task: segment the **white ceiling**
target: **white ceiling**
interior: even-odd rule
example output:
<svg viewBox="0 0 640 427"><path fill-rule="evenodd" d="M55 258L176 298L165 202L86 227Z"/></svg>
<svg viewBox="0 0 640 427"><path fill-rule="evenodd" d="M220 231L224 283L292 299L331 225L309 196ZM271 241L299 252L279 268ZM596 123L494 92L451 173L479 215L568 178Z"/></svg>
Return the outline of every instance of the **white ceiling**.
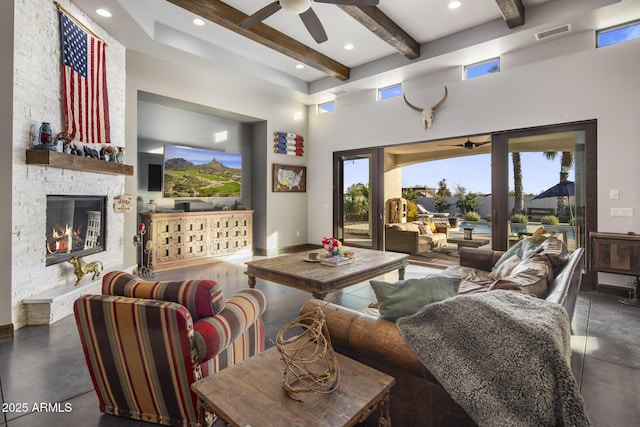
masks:
<svg viewBox="0 0 640 427"><path fill-rule="evenodd" d="M629 21L629 9L637 13L639 0L523 0L526 9L524 25L510 30L501 15L495 0L462 0L462 6L454 10L447 9L448 0L381 0L378 7L421 45L421 57L410 61L361 25L335 5L316 3L312 6L326 30L329 41L316 45L298 17L280 9L264 23L351 68L351 77L345 83L306 66L303 70L296 69L296 61L209 21L199 28L192 23L195 15L164 0L71 0L74 4L128 49L165 59L199 67L224 65L254 84L258 83L267 90L275 90L281 95L309 104L330 99L330 93L342 89L350 91L393 84L411 77L487 59L537 43L534 33L570 22L574 33ZM229 5L249 15L267 4L272 0L223 0ZM113 15L110 19L102 17L95 12L99 8L109 9ZM344 49L345 43L352 43L355 49L348 51Z"/></svg>

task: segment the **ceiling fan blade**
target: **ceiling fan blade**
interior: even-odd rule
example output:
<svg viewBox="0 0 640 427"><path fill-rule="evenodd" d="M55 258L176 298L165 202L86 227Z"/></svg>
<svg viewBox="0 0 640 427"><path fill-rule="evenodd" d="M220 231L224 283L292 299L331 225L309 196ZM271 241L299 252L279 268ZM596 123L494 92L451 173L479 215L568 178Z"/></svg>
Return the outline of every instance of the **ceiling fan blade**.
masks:
<svg viewBox="0 0 640 427"><path fill-rule="evenodd" d="M300 14L300 16L305 26L311 35L317 43L322 43L328 40L327 35L318 17L312 9L311 7L304 12Z"/></svg>
<svg viewBox="0 0 640 427"><path fill-rule="evenodd" d="M376 6L379 4L379 0L314 0L315 2L320 3L325 3L341 5L367 6Z"/></svg>
<svg viewBox="0 0 640 427"><path fill-rule="evenodd" d="M240 24L241 28L249 29L266 19L282 8L279 1L274 1L243 20Z"/></svg>

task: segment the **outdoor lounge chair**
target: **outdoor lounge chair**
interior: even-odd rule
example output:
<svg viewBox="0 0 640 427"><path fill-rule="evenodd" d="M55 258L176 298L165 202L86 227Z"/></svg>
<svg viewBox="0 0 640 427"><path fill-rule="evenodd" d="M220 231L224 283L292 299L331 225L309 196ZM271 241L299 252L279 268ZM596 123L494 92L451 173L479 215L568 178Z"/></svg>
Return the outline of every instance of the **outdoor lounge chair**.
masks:
<svg viewBox="0 0 640 427"><path fill-rule="evenodd" d="M434 214L427 210L420 204L416 204L416 205L418 212L418 218L421 219L432 219L434 215Z"/></svg>

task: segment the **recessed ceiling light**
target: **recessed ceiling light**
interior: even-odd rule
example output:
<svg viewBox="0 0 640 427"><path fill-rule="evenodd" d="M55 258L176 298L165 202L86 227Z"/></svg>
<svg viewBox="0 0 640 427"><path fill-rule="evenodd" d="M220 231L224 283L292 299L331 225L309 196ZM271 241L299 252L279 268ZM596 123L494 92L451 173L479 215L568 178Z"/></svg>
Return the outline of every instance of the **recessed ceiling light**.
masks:
<svg viewBox="0 0 640 427"><path fill-rule="evenodd" d="M113 15L108 10L100 8L101 9L97 9L96 12L98 14L101 16L106 17L110 17Z"/></svg>
<svg viewBox="0 0 640 427"><path fill-rule="evenodd" d="M457 1L451 1L448 5L449 8L452 9L456 9L460 7L461 6L461 2L456 0Z"/></svg>
<svg viewBox="0 0 640 427"><path fill-rule="evenodd" d="M205 21L199 18L195 18L192 22L194 22L192 23L198 26L202 26L205 25Z"/></svg>
<svg viewBox="0 0 640 427"><path fill-rule="evenodd" d="M350 43L348 43L344 45L344 49L346 50L350 50L354 49L354 45Z"/></svg>
<svg viewBox="0 0 640 427"><path fill-rule="evenodd" d="M303 69L304 67L304 65L302 64L297 64L296 67L298 69Z"/></svg>

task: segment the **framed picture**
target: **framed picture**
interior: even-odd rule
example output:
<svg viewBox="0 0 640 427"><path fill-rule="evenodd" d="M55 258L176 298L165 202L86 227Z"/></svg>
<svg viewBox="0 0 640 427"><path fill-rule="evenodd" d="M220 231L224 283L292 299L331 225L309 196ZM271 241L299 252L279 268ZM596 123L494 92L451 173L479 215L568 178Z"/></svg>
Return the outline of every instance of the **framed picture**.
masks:
<svg viewBox="0 0 640 427"><path fill-rule="evenodd" d="M272 186L272 192L306 192L306 167L302 166L297 166L278 164L273 163Z"/></svg>

